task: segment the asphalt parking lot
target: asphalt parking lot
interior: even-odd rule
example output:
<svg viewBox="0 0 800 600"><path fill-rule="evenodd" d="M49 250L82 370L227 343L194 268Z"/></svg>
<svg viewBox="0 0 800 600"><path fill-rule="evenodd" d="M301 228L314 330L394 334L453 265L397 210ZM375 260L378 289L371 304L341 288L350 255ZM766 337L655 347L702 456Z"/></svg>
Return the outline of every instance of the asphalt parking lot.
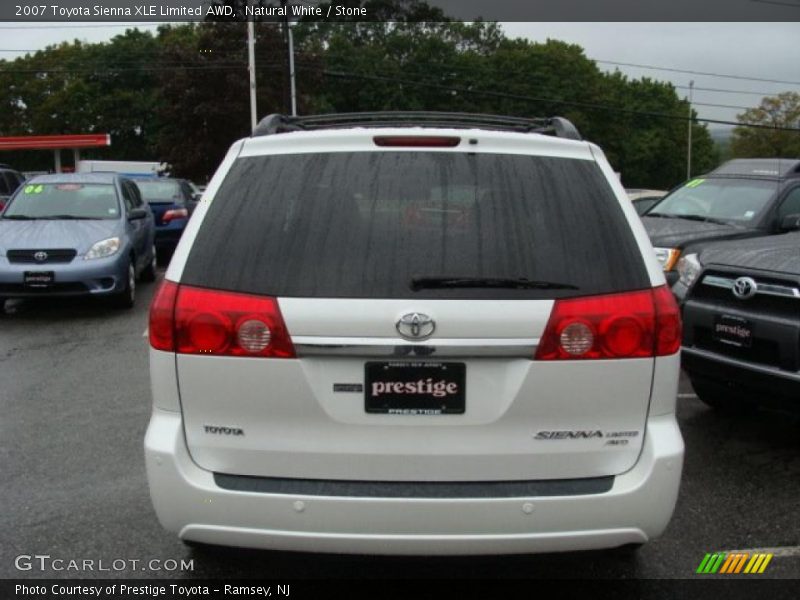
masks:
<svg viewBox="0 0 800 600"><path fill-rule="evenodd" d="M150 408L146 336L147 306L156 285L140 284L136 308L126 312L98 302L38 300L8 302L0 323L0 461L2 472L0 524L0 577L226 577L315 578L319 577L512 578L547 577L660 578L692 578L706 552L763 549L776 555L762 578L800 578L800 529L797 505L800 494L800 419L764 411L731 418L714 413L694 397L687 381L680 381L679 420L687 448L682 487L675 515L665 535L630 556L615 552L589 552L554 555L456 558L328 556L227 549L198 552L189 549L161 528L150 505L141 448ZM166 572L132 567L104 572L90 571L16 570L15 557L39 554L62 559L125 560L193 560L193 570Z"/></svg>

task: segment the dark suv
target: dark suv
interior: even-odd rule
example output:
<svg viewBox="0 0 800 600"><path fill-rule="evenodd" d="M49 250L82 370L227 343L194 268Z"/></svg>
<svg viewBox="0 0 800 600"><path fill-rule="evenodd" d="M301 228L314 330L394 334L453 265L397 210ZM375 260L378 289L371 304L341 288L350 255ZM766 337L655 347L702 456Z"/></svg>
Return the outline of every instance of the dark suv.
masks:
<svg viewBox="0 0 800 600"><path fill-rule="evenodd" d="M13 169L9 166L5 164L0 164L0 211L3 210L8 199L25 180L25 177L19 172Z"/></svg>
<svg viewBox="0 0 800 600"><path fill-rule="evenodd" d="M676 268L680 256L699 251L708 241L755 237L782 233L795 228L800 212L800 159L735 159L727 162L707 175L692 179L673 191L647 212L642 219L670 285L675 284L678 279Z"/></svg>
<svg viewBox="0 0 800 600"><path fill-rule="evenodd" d="M758 402L800 408L800 277L800 231L784 235L712 244L698 255L687 255L678 265L681 281L674 289L680 298L685 292L683 307L684 325L682 363L700 399L713 407L730 408Z"/></svg>

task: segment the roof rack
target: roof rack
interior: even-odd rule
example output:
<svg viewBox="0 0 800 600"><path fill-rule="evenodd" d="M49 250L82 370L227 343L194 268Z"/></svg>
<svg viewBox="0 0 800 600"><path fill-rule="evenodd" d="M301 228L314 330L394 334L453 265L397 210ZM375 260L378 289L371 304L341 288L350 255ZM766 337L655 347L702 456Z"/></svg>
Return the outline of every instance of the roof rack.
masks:
<svg viewBox="0 0 800 600"><path fill-rule="evenodd" d="M386 111L314 115L310 116L290 116L279 114L272 114L260 120L253 133L253 137L300 131L343 128L358 126L367 127L408 127L419 126L453 128L473 128L554 135L561 138L576 140L583 140L576 127L564 117L536 118L527 118L482 114L416 111L400 112Z"/></svg>

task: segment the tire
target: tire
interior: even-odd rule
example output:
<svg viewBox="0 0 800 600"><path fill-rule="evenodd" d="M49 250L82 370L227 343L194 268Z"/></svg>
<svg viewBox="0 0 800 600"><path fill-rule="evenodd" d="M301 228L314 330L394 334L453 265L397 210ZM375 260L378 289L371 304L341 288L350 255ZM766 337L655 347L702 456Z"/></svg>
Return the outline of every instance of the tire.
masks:
<svg viewBox="0 0 800 600"><path fill-rule="evenodd" d="M0 298L0 316L4 315L5 313L5 308L4 310L6 299L7 298L1 297Z"/></svg>
<svg viewBox="0 0 800 600"><path fill-rule="evenodd" d="M120 308L130 309L134 306L136 294L136 284L135 269L133 259L130 260L128 267L128 275L126 284L123 290L114 296L113 301L114 305Z"/></svg>
<svg viewBox="0 0 800 600"><path fill-rule="evenodd" d="M698 397L704 404L720 412L732 414L738 414L750 412L755 408L755 403L740 392L724 385L694 379L690 377L691 384Z"/></svg>
<svg viewBox="0 0 800 600"><path fill-rule="evenodd" d="M142 281L151 282L156 280L157 256L156 249L154 245L152 248L152 258L150 262L146 268L142 271L141 278Z"/></svg>

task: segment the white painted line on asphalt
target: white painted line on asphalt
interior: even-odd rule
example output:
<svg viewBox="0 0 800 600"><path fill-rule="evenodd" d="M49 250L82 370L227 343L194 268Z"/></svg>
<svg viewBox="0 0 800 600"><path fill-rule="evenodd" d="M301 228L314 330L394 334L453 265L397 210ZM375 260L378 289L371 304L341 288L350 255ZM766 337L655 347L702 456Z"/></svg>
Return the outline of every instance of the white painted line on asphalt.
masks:
<svg viewBox="0 0 800 600"><path fill-rule="evenodd" d="M776 557L796 557L800 556L800 546L786 546L782 547L774 547L756 548L740 550L729 550L723 551L727 554L741 553L754 554L758 553L765 554L772 554Z"/></svg>
<svg viewBox="0 0 800 600"><path fill-rule="evenodd" d="M697 395L693 393L683 393L676 396L679 398L697 398Z"/></svg>
<svg viewBox="0 0 800 600"><path fill-rule="evenodd" d="M146 328L143 333L142 336L143 337L148 337L149 329L150 328Z"/></svg>

